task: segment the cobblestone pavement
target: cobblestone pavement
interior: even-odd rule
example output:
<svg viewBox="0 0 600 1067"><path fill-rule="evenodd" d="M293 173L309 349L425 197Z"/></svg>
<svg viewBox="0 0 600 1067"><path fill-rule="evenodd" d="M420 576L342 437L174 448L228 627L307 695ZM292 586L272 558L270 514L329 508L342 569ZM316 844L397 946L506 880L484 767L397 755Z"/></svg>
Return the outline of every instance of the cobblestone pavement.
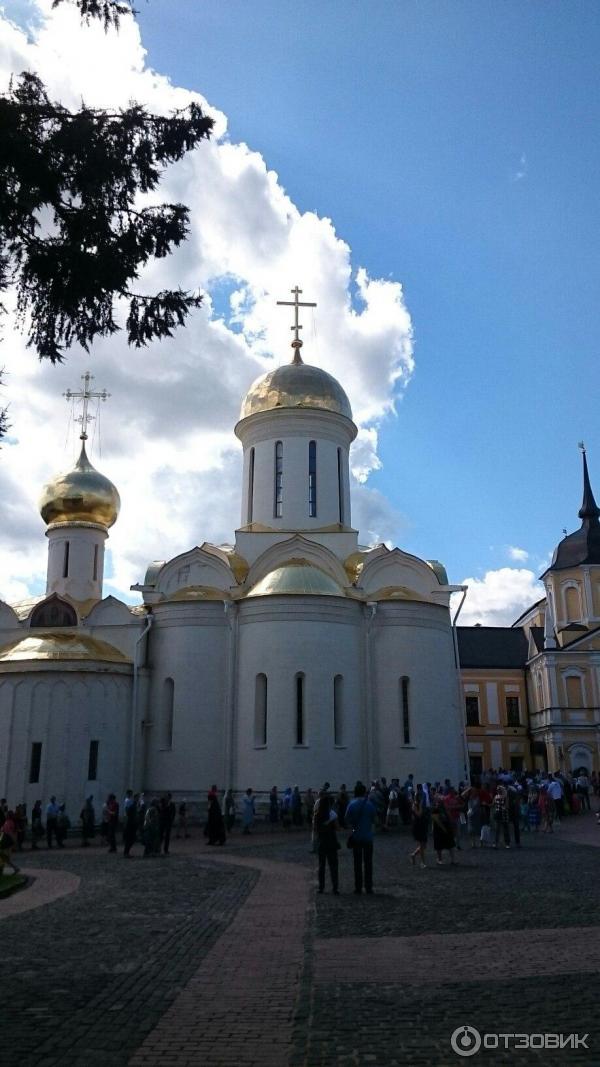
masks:
<svg viewBox="0 0 600 1067"><path fill-rule="evenodd" d="M79 890L48 905L1 922L3 974L3 1034L0 1061L4 1067L122 1067L196 971L200 961L225 930L259 876L251 869L215 869L196 854L124 861L121 855L110 856L103 850L36 852L35 868L63 869L82 878ZM23 853L22 868L27 873L27 856Z"/></svg>
<svg viewBox="0 0 600 1067"><path fill-rule="evenodd" d="M481 1067L600 1067L596 979L600 968L599 851L600 837L593 815L565 821L559 835L525 835L523 849L461 851L457 868L436 866L431 854L425 871L408 864L409 834L378 837L375 847L375 896L353 896L350 851L340 850L341 896L315 895L315 863L305 833L234 835L224 850L205 850L202 841L174 842L170 859L124 861L94 850L35 855L35 866L67 871L82 878L78 892L2 923L4 975L18 1008L1 1061L9 1067L125 1067L247 1067L414 1067L457 1067L464 1059L451 1051L450 1038L455 1029L469 1024L484 1034L588 1034L588 1048L529 1050L483 1048L467 1061Z"/></svg>

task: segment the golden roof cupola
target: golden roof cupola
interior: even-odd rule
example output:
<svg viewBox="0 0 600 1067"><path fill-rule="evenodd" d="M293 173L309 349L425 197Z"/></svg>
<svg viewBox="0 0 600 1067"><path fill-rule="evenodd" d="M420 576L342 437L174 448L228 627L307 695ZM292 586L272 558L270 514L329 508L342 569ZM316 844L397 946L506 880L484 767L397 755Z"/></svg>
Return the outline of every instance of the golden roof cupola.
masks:
<svg viewBox="0 0 600 1067"><path fill-rule="evenodd" d="M349 448L357 433L349 400L343 388L332 375L318 367L305 364L302 359L299 314L301 308L316 307L316 303L300 300L302 291L297 285L291 292L293 300L281 300L276 303L293 309L292 361L261 376L252 384L242 403L240 420L234 429L244 448L241 532L251 533L308 531L334 533L347 532L351 529L349 463Z"/></svg>
<svg viewBox="0 0 600 1067"><path fill-rule="evenodd" d="M281 409L310 408L330 411L352 420L352 410L347 395L337 380L321 368L304 363L301 354L303 343L298 333L303 328L299 321L299 309L303 307L317 307L316 303L298 300L302 292L297 286L291 292L294 297L293 301L276 301L279 306L290 306L294 308L294 323L291 328L295 338L291 344L293 351L292 361L260 376L253 382L242 403L240 416L242 420L260 412Z"/></svg>
<svg viewBox="0 0 600 1067"><path fill-rule="evenodd" d="M104 560L104 543L108 535L108 530L116 522L120 508L120 497L115 485L92 465L86 453L87 427L93 416L88 413L89 402L93 397L105 402L109 395L106 391L96 392L90 387L94 377L88 372L82 376L83 388L78 392L66 391L65 398L82 402L82 413L75 420L81 423L81 447L79 456L73 467L49 480L42 492L39 505L42 517L48 527L46 532L49 542L47 592L65 596L81 604L101 598Z"/></svg>

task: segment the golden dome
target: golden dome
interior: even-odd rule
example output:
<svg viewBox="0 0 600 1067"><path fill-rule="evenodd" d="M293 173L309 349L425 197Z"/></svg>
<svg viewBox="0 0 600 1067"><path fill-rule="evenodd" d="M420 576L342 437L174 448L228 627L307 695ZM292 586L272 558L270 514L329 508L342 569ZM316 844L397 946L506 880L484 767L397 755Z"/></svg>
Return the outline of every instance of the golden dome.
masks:
<svg viewBox="0 0 600 1067"><path fill-rule="evenodd" d="M73 470L58 475L51 479L43 489L39 504L42 517L47 524L83 522L96 524L108 528L114 524L118 516L120 508L120 498L117 490L110 480L95 469L88 459L83 441L80 455Z"/></svg>
<svg viewBox="0 0 600 1067"><path fill-rule="evenodd" d="M286 562L265 575L250 591L246 596L253 597L272 595L315 595L344 596L344 592L333 578L305 559L298 559Z"/></svg>
<svg viewBox="0 0 600 1067"><path fill-rule="evenodd" d="M125 664L132 662L121 651L103 641L75 632L55 629L47 632L19 638L0 650L0 663L24 661L55 660L71 661L89 660Z"/></svg>
<svg viewBox="0 0 600 1067"><path fill-rule="evenodd" d="M330 411L352 419L352 411L347 395L334 377L320 368L305 364L299 360L279 367L257 378L248 391L242 403L240 420L260 412L278 409L314 408Z"/></svg>

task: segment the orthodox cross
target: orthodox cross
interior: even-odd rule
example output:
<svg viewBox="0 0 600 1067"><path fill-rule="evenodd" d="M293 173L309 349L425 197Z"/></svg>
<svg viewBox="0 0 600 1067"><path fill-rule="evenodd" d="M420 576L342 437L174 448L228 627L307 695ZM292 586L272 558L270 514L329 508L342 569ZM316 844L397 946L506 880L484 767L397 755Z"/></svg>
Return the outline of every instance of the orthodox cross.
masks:
<svg viewBox="0 0 600 1067"><path fill-rule="evenodd" d="M303 343L300 339L299 332L302 328L299 322L299 307L315 307L318 305L314 302L303 302L299 300L299 296L303 291L297 286L290 291L294 297L294 301L277 301L277 305L282 306L290 306L294 308L294 323L291 328L295 335L294 341L291 343L294 350L294 362L302 362L300 354L300 349Z"/></svg>
<svg viewBox="0 0 600 1067"><path fill-rule="evenodd" d="M82 411L81 415L75 417L75 420L81 424L81 430L80 439L84 441L88 439L87 427L94 417L88 413L88 407L90 399L98 399L104 401L111 395L104 389L101 391L94 391L90 388L91 382L95 379L91 372L87 371L81 377L83 384L81 391L74 391L68 390L63 394L68 401L75 400L80 400L82 403Z"/></svg>

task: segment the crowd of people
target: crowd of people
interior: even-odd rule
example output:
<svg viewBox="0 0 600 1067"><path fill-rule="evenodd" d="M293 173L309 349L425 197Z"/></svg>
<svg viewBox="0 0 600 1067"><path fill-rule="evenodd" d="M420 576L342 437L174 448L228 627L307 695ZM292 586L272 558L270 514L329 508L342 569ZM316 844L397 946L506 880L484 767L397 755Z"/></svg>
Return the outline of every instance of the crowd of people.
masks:
<svg viewBox="0 0 600 1067"><path fill-rule="evenodd" d="M416 783L411 773L402 785L399 778L373 780L370 787L359 781L354 785L352 798L345 784L333 791L328 781L318 790L287 787L281 793L275 785L269 792L265 820L273 828L310 827L313 849L318 855L318 892L324 892L326 871L329 867L333 893L339 893L338 854L341 845L337 832L348 829L347 845L353 851L355 892L373 892L373 832L387 833L399 827L410 827L414 843L409 862L426 868L427 848L431 837L437 864L442 864L446 852L452 865L456 862L456 851L464 847L520 848L522 835L541 832L551 833L566 815L590 811L592 798L600 796L600 781L594 772L590 777L584 769L572 776L559 772L511 772L501 769L488 771L468 783L434 782ZM168 855L173 828L177 837L190 837L187 801L174 802L171 793L148 800L144 794L127 790L121 804L113 792L107 797L98 816L92 795L86 798L79 815L82 848L97 838L111 852L117 852L117 836L121 833L124 859L130 857L133 846L140 844L144 856ZM46 846L63 848L72 825L63 804L53 794L44 809L41 800L36 800L29 819L25 803L11 809L4 798L0 800L0 874L5 865L18 872L13 853L22 851L28 837L34 851L45 836ZM208 792L206 820L203 827L207 845L223 845L240 817L243 835L250 834L257 819L257 798L251 787L239 798L228 788L222 799L215 783Z"/></svg>
<svg viewBox="0 0 600 1067"><path fill-rule="evenodd" d="M108 795L98 816L92 794L86 798L79 815L81 846L88 847L97 838L110 852L117 853L117 835L121 832L124 858L130 858L132 846L138 843L143 847L143 856L168 855L173 827L177 837L189 838L187 807L185 799L176 805L170 792L159 798L147 800L144 794L127 790L121 805L114 793ZM25 803L11 809L4 798L0 800L0 872L7 865L16 873L19 869L14 861L14 852L22 852L28 837L32 851L38 850L44 837L47 849L63 848L72 824L63 805L58 802L53 794L44 808L40 799L35 802L29 820Z"/></svg>

